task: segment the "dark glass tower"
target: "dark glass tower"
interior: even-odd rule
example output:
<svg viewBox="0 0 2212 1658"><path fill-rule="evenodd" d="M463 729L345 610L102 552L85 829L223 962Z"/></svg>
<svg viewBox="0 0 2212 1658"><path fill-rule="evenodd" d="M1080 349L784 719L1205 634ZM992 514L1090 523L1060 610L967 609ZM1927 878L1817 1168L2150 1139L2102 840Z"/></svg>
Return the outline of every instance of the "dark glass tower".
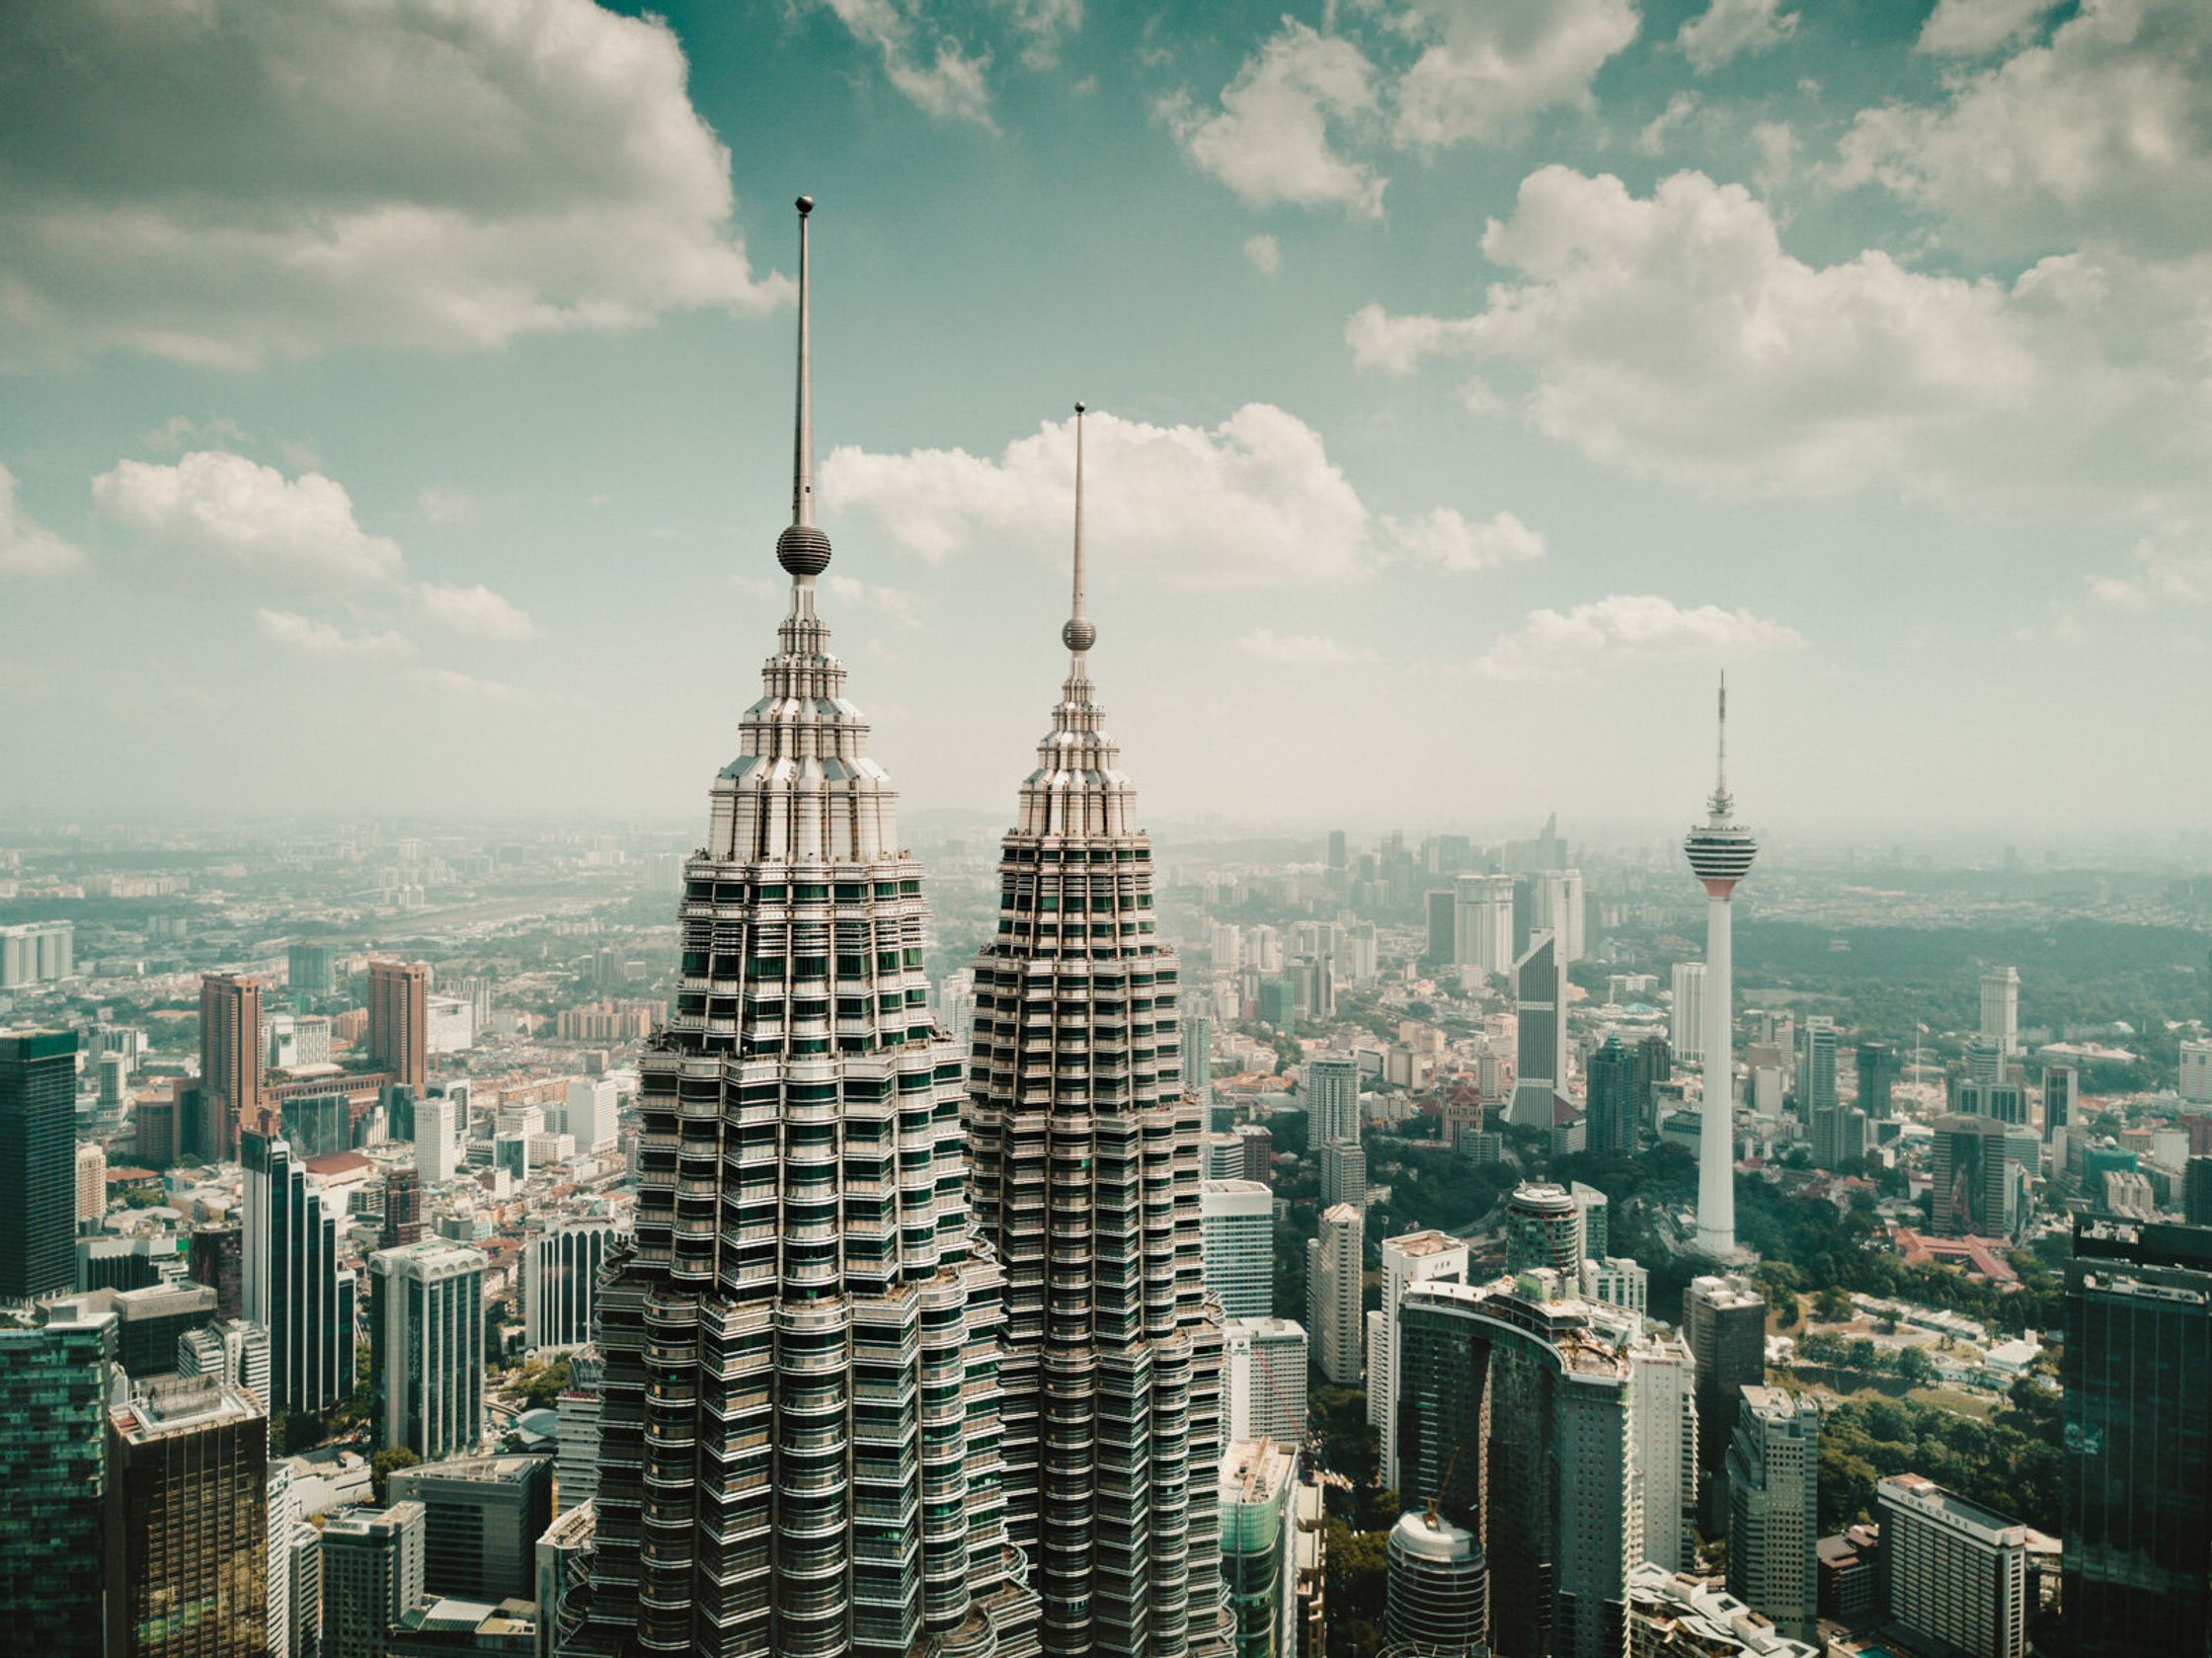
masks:
<svg viewBox="0 0 2212 1658"><path fill-rule="evenodd" d="M1048 1655L1170 1658L1224 1649L1217 1470L1222 1456L1221 1316L1203 1286L1199 1155L1204 1110L1183 1085L1177 958L1154 934L1151 851L1086 670L1098 632L1084 610L1080 405L1077 409L1074 608L1061 635L1070 654L1068 673L1001 851L998 934L978 961L969 1113L977 1217L1006 1266L1008 1355L1003 1368L1009 1532L1035 1559Z"/></svg>
<svg viewBox="0 0 2212 1658"><path fill-rule="evenodd" d="M325 1410L354 1392L357 1282L354 1270L340 1266L337 1224L286 1141L249 1132L241 1138L240 1154L245 1180L241 1279L242 1312L269 1332L271 1352L270 1411Z"/></svg>
<svg viewBox="0 0 2212 1658"><path fill-rule="evenodd" d="M5 1170L7 1193L0 1201L0 1301L24 1302L74 1288L75 1179L75 1032L63 1030L0 1035L0 1170Z"/></svg>
<svg viewBox="0 0 2212 1658"><path fill-rule="evenodd" d="M1585 1150L1594 1156L1628 1157L1635 1151L1640 1124L1637 1107L1639 1067L1636 1055L1616 1036L1611 1037L1590 1057L1586 1065L1587 1098Z"/></svg>

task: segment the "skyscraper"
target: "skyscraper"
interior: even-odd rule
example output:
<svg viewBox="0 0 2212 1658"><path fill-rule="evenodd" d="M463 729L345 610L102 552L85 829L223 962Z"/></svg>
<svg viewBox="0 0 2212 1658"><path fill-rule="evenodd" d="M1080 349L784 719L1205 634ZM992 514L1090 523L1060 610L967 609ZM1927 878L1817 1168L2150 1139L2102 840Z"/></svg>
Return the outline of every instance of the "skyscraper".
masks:
<svg viewBox="0 0 2212 1658"><path fill-rule="evenodd" d="M1229 1444L1215 1473L1219 1480L1220 1551L1232 1631L1229 1650L1233 1658L1292 1658L1295 1653L1295 1521L1291 1502L1297 1482L1297 1447L1263 1439Z"/></svg>
<svg viewBox="0 0 2212 1658"><path fill-rule="evenodd" d="M243 1131L262 1131L264 1053L261 1037L263 990L260 982L231 973L205 975L200 987L200 1087L208 1099L209 1126L213 1133L199 1149L209 1160L226 1160L233 1155Z"/></svg>
<svg viewBox="0 0 2212 1658"><path fill-rule="evenodd" d="M1361 1133L1357 1061L1349 1054L1330 1053L1315 1056L1301 1067L1301 1098L1307 1111L1309 1143L1317 1146L1333 1141L1358 1141Z"/></svg>
<svg viewBox="0 0 2212 1658"><path fill-rule="evenodd" d="M425 1509L424 1593L490 1602L532 1598L536 1541L553 1520L553 1468L543 1456L459 1457L393 1470L387 1487L392 1502L419 1501Z"/></svg>
<svg viewBox="0 0 2212 1658"><path fill-rule="evenodd" d="M455 1101L448 1096L431 1095L420 1100L416 1108L416 1171L423 1188L435 1189L451 1181L457 1172L459 1131Z"/></svg>
<svg viewBox="0 0 2212 1658"><path fill-rule="evenodd" d="M1686 1336L1667 1338L1646 1334L1628 1347L1635 1416L1636 1468L1643 1533L1643 1558L1674 1570L1690 1570L1696 1562L1696 1512L1698 1472L1698 1426L1696 1397L1696 1364Z"/></svg>
<svg viewBox="0 0 2212 1658"><path fill-rule="evenodd" d="M484 1254L472 1248L436 1239L375 1252L369 1259L371 1370L376 1394L375 1433L380 1448L406 1447L427 1461L476 1453L484 1434Z"/></svg>
<svg viewBox="0 0 2212 1658"><path fill-rule="evenodd" d="M1454 960L1464 976L1480 984L1493 975L1509 972L1513 964L1513 877L1500 874L1461 874L1454 880Z"/></svg>
<svg viewBox="0 0 2212 1658"><path fill-rule="evenodd" d="M611 1220L561 1220L525 1240L523 1258L523 1302L526 1342L532 1347L571 1347L591 1342L598 1273L615 1247L616 1232Z"/></svg>
<svg viewBox="0 0 2212 1658"><path fill-rule="evenodd" d="M77 1220L75 1113L76 1033L68 1030L43 1030L0 1035L0 1169L5 1169L6 1191L0 1202L0 1301L27 1301L71 1290L75 1283L74 1241Z"/></svg>
<svg viewBox="0 0 2212 1658"><path fill-rule="evenodd" d="M2007 1125L1995 1118L1980 1116L1945 1116L1933 1125L1933 1182L1931 1192L1931 1230L1945 1237L1972 1235L1996 1238L2010 1235L2014 1217L2014 1173Z"/></svg>
<svg viewBox="0 0 2212 1658"><path fill-rule="evenodd" d="M1303 1443L1307 1423L1308 1337L1303 1325L1285 1318L1224 1319L1224 1394L1225 1436L1229 1441L1271 1438L1293 1445Z"/></svg>
<svg viewBox="0 0 2212 1658"><path fill-rule="evenodd" d="M1857 1106L1871 1122L1886 1119L1893 1113L1892 1097L1894 1086L1900 1074L1900 1062L1895 1049L1890 1044L1862 1040L1856 1046L1855 1059L1857 1080Z"/></svg>
<svg viewBox="0 0 2212 1658"><path fill-rule="evenodd" d="M1220 1302L1224 1315L1231 1318L1265 1318L1273 1311L1273 1198L1267 1186L1240 1178L1203 1181L1201 1202L1204 1274L1207 1290Z"/></svg>
<svg viewBox="0 0 2212 1658"><path fill-rule="evenodd" d="M1320 1215L1318 1236L1307 1240L1307 1328L1311 1339L1314 1365L1334 1383L1347 1387L1358 1383L1361 1376L1362 1281L1364 1266L1364 1220L1358 1208L1340 1204Z"/></svg>
<svg viewBox="0 0 2212 1658"><path fill-rule="evenodd" d="M2212 1620L2212 1591L2204 1565L2212 1555L2212 1229L2099 1220L2077 1222L2067 1280L2060 1375L2064 1400L2063 1605L2081 1658L2202 1651Z"/></svg>
<svg viewBox="0 0 2212 1658"><path fill-rule="evenodd" d="M43 1321L0 1313L0 1626L17 1635L36 1632L38 1650L51 1658L102 1658L105 1637L102 1595L102 1514L106 1480L106 1407L118 1346L117 1315L59 1302L42 1309Z"/></svg>
<svg viewBox="0 0 2212 1658"><path fill-rule="evenodd" d="M421 1214L421 1182L419 1170L403 1167L391 1170L385 1175L383 1196L384 1206L379 1241L382 1247L394 1247L422 1239L424 1228Z"/></svg>
<svg viewBox="0 0 2212 1658"><path fill-rule="evenodd" d="M1550 1131L1555 1125L1555 1102L1566 1086L1565 978L1554 934L1539 933L1514 968L1517 1031L1515 1089L1507 1113L1508 1123Z"/></svg>
<svg viewBox="0 0 2212 1658"><path fill-rule="evenodd" d="M397 1502L382 1511L355 1508L330 1517L322 1533L321 1559L324 1615L319 1658L385 1658L387 1629L424 1595L426 1512L420 1501Z"/></svg>
<svg viewBox="0 0 2212 1658"><path fill-rule="evenodd" d="M1691 829L1684 849L1707 896L1707 941L1703 1055L1704 1085L1701 1099L1697 1249L1711 1258L1726 1259L1735 1254L1733 1170L1732 901L1735 886L1748 874L1758 847L1752 832L1733 822L1733 800L1725 782L1725 675L1719 689L1716 779L1707 822Z"/></svg>
<svg viewBox="0 0 2212 1658"><path fill-rule="evenodd" d="M1820 1407L1814 1398L1761 1385L1741 1388L1741 1408L1726 1461L1730 1515L1727 1575L1729 1589L1787 1635L1809 1641L1815 1637L1817 1619L1816 1541L1818 1537L1816 1483Z"/></svg>
<svg viewBox="0 0 2212 1658"><path fill-rule="evenodd" d="M1766 1303L1744 1279L1708 1275L1693 1281L1684 1298L1684 1333L1696 1366L1699 1516L1707 1535L1723 1535L1727 1525L1723 1470L1744 1385L1764 1385Z"/></svg>
<svg viewBox="0 0 2212 1658"><path fill-rule="evenodd" d="M1523 1182L1509 1196L1506 1215L1507 1270L1516 1275L1544 1269L1557 1274L1570 1290L1578 1283L1580 1263L1585 1253L1582 1210L1568 1190L1550 1183Z"/></svg>
<svg viewBox="0 0 2212 1658"><path fill-rule="evenodd" d="M2032 1606L2028 1585L2028 1528L1914 1473L1882 1478L1876 1490L1881 1525L1877 1602L1888 1622L1910 1637L1915 1648L1956 1653L1962 1658L2025 1658Z"/></svg>
<svg viewBox="0 0 2212 1658"><path fill-rule="evenodd" d="M976 1658L1033 1651L1034 1605L1005 1546L995 1373L1003 1276L969 1228L961 1140L962 1055L927 1014L920 865L900 848L894 797L817 612L817 581L831 553L814 518L806 198L802 198L794 517L776 552L793 585L758 701L741 719L739 754L715 776L705 842L685 863L675 1008L640 1054L636 1242L601 1288L596 1310L604 1365L600 1474L588 1637L595 1649L720 1658L898 1658L927 1636ZM1190 1272L1199 1275L1194 1134ZM1156 1012L1142 1025L1157 1050Z"/></svg>
<svg viewBox="0 0 2212 1658"><path fill-rule="evenodd" d="M1706 971L1702 962L1676 963L1672 970L1672 993L1669 1034L1675 1057L1686 1064L1701 1060L1706 1031L1705 1012Z"/></svg>
<svg viewBox="0 0 2212 1658"><path fill-rule="evenodd" d="M264 1658L268 1648L268 1421L263 1402L230 1383L203 1376L157 1382L109 1411L106 1537L108 1658Z"/></svg>
<svg viewBox="0 0 2212 1658"><path fill-rule="evenodd" d="M287 946L287 987L295 998L329 996L336 989L336 950L328 945L300 943Z"/></svg>
<svg viewBox="0 0 2212 1658"><path fill-rule="evenodd" d="M1635 1152L1640 1122L1636 1106L1637 1062L1635 1054L1615 1034L1586 1059L1586 1082L1585 1150L1594 1156L1628 1157Z"/></svg>
<svg viewBox="0 0 2212 1658"><path fill-rule="evenodd" d="M1397 1311L1406 1290L1413 1284L1433 1281L1465 1282L1469 1268L1469 1253L1466 1244L1439 1230L1426 1229L1383 1239L1381 1248L1382 1306L1369 1316L1367 1399L1369 1421L1378 1427L1383 1484L1396 1486L1396 1384Z"/></svg>
<svg viewBox="0 0 2212 1658"><path fill-rule="evenodd" d="M1002 1365L1009 1526L1016 1541L1032 1550L1050 1658L1128 1653L1159 1658L1217 1650L1223 1640L1215 1468L1222 1453L1221 1321L1208 1307L1203 1284L1198 1150L1205 1113L1182 1083L1177 956L1154 935L1151 853L1087 670L1097 631L1085 609L1081 406L1077 406L1072 612L1062 630L1069 671L1001 852L998 934L979 957L969 1117L978 1222L1006 1264L1008 1351Z"/></svg>
<svg viewBox="0 0 2212 1658"><path fill-rule="evenodd" d="M429 1084L429 965L376 959L368 965L366 1049L371 1062L391 1074L394 1081L422 1092Z"/></svg>
<svg viewBox="0 0 2212 1658"><path fill-rule="evenodd" d="M269 1332L271 1361L270 1411L322 1410L351 1395L355 1382L356 1274L339 1265L337 1219L326 1212L322 1197L285 1141L250 1131L242 1139L240 1153L244 1171L244 1221L241 1250L241 1313Z"/></svg>
<svg viewBox="0 0 2212 1658"><path fill-rule="evenodd" d="M2016 967L2008 966L1984 971L1980 981L1980 1016L1979 1033L1985 1042L1995 1046L2001 1064L2012 1059L2018 1051L2017 1031L2019 979Z"/></svg>
<svg viewBox="0 0 2212 1658"><path fill-rule="evenodd" d="M1408 1512L1392 1528L1385 1546L1385 1637L1389 1650L1433 1658L1488 1658L1488 1574L1486 1557L1474 1534L1434 1512Z"/></svg>

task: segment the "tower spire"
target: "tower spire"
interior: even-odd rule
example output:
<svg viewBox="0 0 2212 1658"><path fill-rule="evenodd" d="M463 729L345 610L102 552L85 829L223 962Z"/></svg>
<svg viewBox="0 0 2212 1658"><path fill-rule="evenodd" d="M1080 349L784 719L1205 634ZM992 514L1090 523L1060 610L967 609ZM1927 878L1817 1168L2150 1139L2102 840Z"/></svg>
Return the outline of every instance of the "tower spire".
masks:
<svg viewBox="0 0 2212 1658"><path fill-rule="evenodd" d="M777 539L778 564L794 578L795 588L809 588L830 561L830 541L814 523L814 459L812 395L810 223L814 199L802 195L794 202L799 216L799 270L792 524Z"/></svg>
<svg viewBox="0 0 2212 1658"><path fill-rule="evenodd" d="M1727 701L1724 669L1720 673L1717 703L1717 733L1715 788L1709 802L1711 814L1715 820L1728 818L1732 811L1732 798L1727 788L1725 777Z"/></svg>
<svg viewBox="0 0 2212 1658"><path fill-rule="evenodd" d="M1079 658L1096 642L1096 628L1086 615L1085 592L1085 554L1083 534L1083 417L1087 406L1079 401L1074 404L1075 457L1072 567L1072 593L1070 617L1062 630L1063 643Z"/></svg>

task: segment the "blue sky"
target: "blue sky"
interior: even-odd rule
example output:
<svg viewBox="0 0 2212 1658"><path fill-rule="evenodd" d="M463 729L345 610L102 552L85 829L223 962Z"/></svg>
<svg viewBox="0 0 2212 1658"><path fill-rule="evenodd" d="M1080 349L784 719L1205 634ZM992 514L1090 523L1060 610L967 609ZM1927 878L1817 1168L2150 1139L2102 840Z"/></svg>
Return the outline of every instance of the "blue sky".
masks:
<svg viewBox="0 0 2212 1658"><path fill-rule="evenodd" d="M699 813L781 611L771 543L787 513L794 194L815 196L824 516L838 549L823 606L908 804L1007 813L1062 673L1071 401L1089 401L1096 676L1150 817L1504 829L1541 816L1654 832L1687 818L1705 785L1712 673L1730 670L1741 809L1783 834L2057 833L2201 825L2212 797L2191 734L2212 692L2207 367L2212 341L2212 10L2185 1L1346 0L1327 8L1004 0L689 5L639 18L574 0L61 1L1 16L0 293L0 762L11 815L491 809L660 819Z"/></svg>

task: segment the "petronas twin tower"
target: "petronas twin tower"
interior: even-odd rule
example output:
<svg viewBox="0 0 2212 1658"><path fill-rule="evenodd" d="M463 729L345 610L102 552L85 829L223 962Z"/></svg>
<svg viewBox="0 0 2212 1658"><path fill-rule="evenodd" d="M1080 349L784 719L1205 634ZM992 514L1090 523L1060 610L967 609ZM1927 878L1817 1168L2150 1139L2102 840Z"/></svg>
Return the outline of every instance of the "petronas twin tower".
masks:
<svg viewBox="0 0 2212 1658"><path fill-rule="evenodd" d="M973 1053L936 1028L925 1005L921 866L900 848L892 792L815 607L831 547L814 522L807 198L802 197L794 521L777 542L792 596L734 760L713 781L708 842L688 860L680 908L681 984L672 1017L642 1056L637 1236L599 1291L604 1391L596 1533L584 1650L721 1658L1212 1658L1225 1651L1215 1490L1223 1434L1220 1311L1207 1303L1200 1270L1199 1104L1182 1089L1176 957L1154 938L1150 854L1087 673L1096 631L1084 612L1078 405L1073 613L1063 631L1070 669L1003 852L998 933L979 962Z"/></svg>

